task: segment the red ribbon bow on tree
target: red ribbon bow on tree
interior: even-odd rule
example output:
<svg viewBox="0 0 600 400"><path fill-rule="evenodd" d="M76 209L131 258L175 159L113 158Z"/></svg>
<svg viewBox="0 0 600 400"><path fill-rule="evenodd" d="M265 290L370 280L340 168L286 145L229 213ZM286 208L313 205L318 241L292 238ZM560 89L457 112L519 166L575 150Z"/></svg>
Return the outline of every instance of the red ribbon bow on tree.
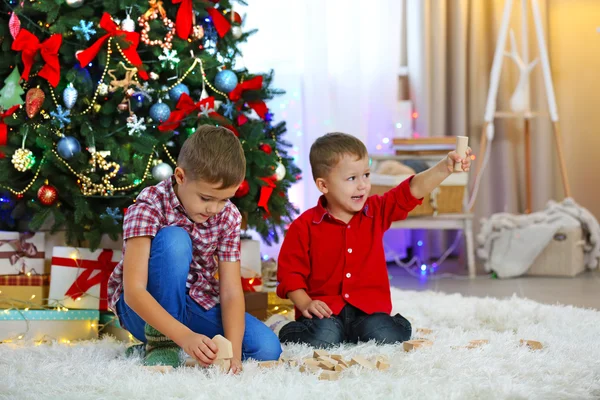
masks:
<svg viewBox="0 0 600 400"><path fill-rule="evenodd" d="M41 43L37 37L26 29L21 29L14 41L11 48L16 51L21 51L24 68L21 77L27 81L34 62L34 58L38 51L40 51L42 58L46 63L37 75L47 80L53 87L57 86L60 80L60 66L58 56L58 52L62 42L62 34L54 34L49 38Z"/></svg>
<svg viewBox="0 0 600 400"><path fill-rule="evenodd" d="M137 47L139 43L139 33L120 30L109 14L105 12L100 21L100 27L108 33L98 39L94 44L87 49L83 51L76 56L80 63L81 67L88 65L97 55L101 48L108 39L115 36L124 35L126 40L130 45L126 48L121 50L129 62L138 68L138 73L141 78L148 81L148 75L145 71L141 69L142 61L137 52Z"/></svg>
<svg viewBox="0 0 600 400"><path fill-rule="evenodd" d="M239 84L229 93L229 97L232 101L236 102L241 99L244 91L249 90L261 90L263 83L263 77L259 75L251 79ZM268 110L268 109L264 101L260 100L255 100L253 101L247 101L248 106L254 110L260 117L260 118L264 119Z"/></svg>
<svg viewBox="0 0 600 400"><path fill-rule="evenodd" d="M187 40L191 32L194 19L193 2L192 0L172 0L172 4L181 4L178 10L176 18L176 30L178 37L184 40ZM231 24L219 11L212 7L211 7L206 9L212 19L216 30L219 36L222 37L230 30Z"/></svg>
<svg viewBox="0 0 600 400"><path fill-rule="evenodd" d="M195 103L187 93L182 93L176 106L176 110L172 112L167 120L158 127L161 132L173 130L179 127L182 120L195 111L200 111L205 107L213 111L208 114L210 116L219 116L214 110L214 97L209 97Z"/></svg>
<svg viewBox="0 0 600 400"><path fill-rule="evenodd" d="M19 105L15 105L4 112L0 114L0 146L6 146L8 139L8 128L4 120L6 118L11 116L19 107ZM0 159L5 157L4 153L0 151Z"/></svg>
<svg viewBox="0 0 600 400"><path fill-rule="evenodd" d="M52 265L57 265L69 267L76 267L84 270L77 278L65 293L65 295L75 300L83 295L91 288L96 285L101 284L100 293L99 310L107 310L107 299L102 297L106 295L106 288L110 275L118 263L112 261L113 254L113 250L104 249L99 255L97 260L82 260L70 258L52 257ZM91 276L95 271L99 271L93 277Z"/></svg>

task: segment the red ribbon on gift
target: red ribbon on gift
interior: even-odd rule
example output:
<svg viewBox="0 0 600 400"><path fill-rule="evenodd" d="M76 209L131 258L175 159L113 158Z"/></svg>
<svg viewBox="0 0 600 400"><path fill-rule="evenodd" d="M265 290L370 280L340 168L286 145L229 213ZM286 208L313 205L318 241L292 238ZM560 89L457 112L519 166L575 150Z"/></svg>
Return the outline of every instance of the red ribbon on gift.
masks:
<svg viewBox="0 0 600 400"><path fill-rule="evenodd" d="M262 280L260 277L246 278L242 277L241 279L242 283L242 288L244 292L257 292L256 287L262 285Z"/></svg>
<svg viewBox="0 0 600 400"><path fill-rule="evenodd" d="M249 90L261 90L263 83L263 77L259 75L251 79L241 83L237 85L235 89L230 92L229 95L230 100L235 102L241 99L244 91ZM255 100L253 101L247 101L248 106L254 110L260 117L262 119L264 119L268 110L268 109L264 101L260 100Z"/></svg>
<svg viewBox="0 0 600 400"><path fill-rule="evenodd" d="M60 80L60 66L58 56L58 52L62 43L62 35L57 33L52 35L46 40L42 42L33 34L25 29L21 29L14 41L11 48L13 50L22 52L22 59L24 67L21 77L27 81L33 65L35 56L39 51L45 64L37 75L48 81L53 87L57 86Z"/></svg>
<svg viewBox="0 0 600 400"><path fill-rule="evenodd" d="M221 12L214 8L207 8L207 11L211 18L218 34L221 38L224 37L231 28L231 24L221 13Z"/></svg>
<svg viewBox="0 0 600 400"><path fill-rule="evenodd" d="M195 103L187 93L182 93L176 106L176 110L170 113L170 117L157 128L161 131L168 131L173 130L179 127L183 119L193 112L200 111L204 106L214 110L214 97L209 97ZM219 116L219 114L213 111L209 113L209 116Z"/></svg>
<svg viewBox="0 0 600 400"><path fill-rule="evenodd" d="M262 177L261 180L266 183L266 186L262 186L258 203L258 206L263 208L266 212L267 217L270 213L268 206L268 202L276 186L274 179Z"/></svg>
<svg viewBox="0 0 600 400"><path fill-rule="evenodd" d="M44 258L44 252L38 252L37 247L32 243L26 241L35 235L32 233L19 233L19 238L12 240L0 240L0 246L7 244L11 246L15 251L0 252L0 258L9 258L11 265L15 265L21 258ZM22 270L19 273L25 274L26 266L24 262ZM34 275L39 273L37 271L33 270Z"/></svg>
<svg viewBox="0 0 600 400"><path fill-rule="evenodd" d="M21 106L15 105L4 112L0 114L0 146L5 146L8 142L8 127L4 121L5 118L9 117ZM4 158L5 154L0 151L0 158Z"/></svg>
<svg viewBox="0 0 600 400"><path fill-rule="evenodd" d="M97 260L82 260L70 258L56 257L52 257L52 265L80 268L84 270L77 278L65 293L65 296L72 298L74 300L80 297L84 294L91 288L96 285L100 284L100 289L99 310L107 310L108 306L106 297L108 281L110 275L118 263L112 261L113 254L113 250L103 249ZM91 277L94 271L99 271L95 276Z"/></svg>
<svg viewBox="0 0 600 400"><path fill-rule="evenodd" d="M111 37L123 35L126 41L130 43L128 48L122 48L122 51L128 61L138 69L138 74L142 79L147 80L149 79L148 75L145 71L141 69L142 65L142 61L137 52L137 48L139 43L139 33L120 30L109 14L105 12L100 21L100 27L108 33L98 39L94 44L87 49L83 51L76 56L80 63L81 67L85 67L95 58L106 41Z"/></svg>

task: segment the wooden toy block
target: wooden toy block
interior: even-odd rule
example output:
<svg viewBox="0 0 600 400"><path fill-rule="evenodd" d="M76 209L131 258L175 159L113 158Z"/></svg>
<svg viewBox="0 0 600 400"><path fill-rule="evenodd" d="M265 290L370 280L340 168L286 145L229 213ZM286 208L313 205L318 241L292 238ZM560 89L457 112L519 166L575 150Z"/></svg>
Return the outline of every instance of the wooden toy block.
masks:
<svg viewBox="0 0 600 400"><path fill-rule="evenodd" d="M335 369L335 365L337 364L333 364L327 361L319 361L319 362L318 366L323 369L332 371Z"/></svg>
<svg viewBox="0 0 600 400"><path fill-rule="evenodd" d="M343 356L339 355L331 355L330 358L334 360L339 361L343 360Z"/></svg>
<svg viewBox="0 0 600 400"><path fill-rule="evenodd" d="M472 349L480 347L486 344L489 344L489 340L473 340L469 342L469 344L465 347L468 349Z"/></svg>
<svg viewBox="0 0 600 400"><path fill-rule="evenodd" d="M296 360L289 360L288 363L289 366L294 367L298 366L298 361Z"/></svg>
<svg viewBox="0 0 600 400"><path fill-rule="evenodd" d="M212 341L216 344L218 348L217 359L228 359L233 358L233 354L232 345L230 341L221 335L217 335L212 338Z"/></svg>
<svg viewBox="0 0 600 400"><path fill-rule="evenodd" d="M229 372L231 366L231 362L230 359L217 359L213 364L214 366L223 372L227 373L228 372Z"/></svg>
<svg viewBox="0 0 600 400"><path fill-rule="evenodd" d="M384 361L378 360L376 364L377 369L380 370L386 370L390 368L390 364L389 363Z"/></svg>
<svg viewBox="0 0 600 400"><path fill-rule="evenodd" d="M411 340L403 342L403 347L406 352L421 348L433 346L433 342L425 339L420 339L418 340Z"/></svg>
<svg viewBox="0 0 600 400"><path fill-rule="evenodd" d="M433 332L433 330L426 328L417 328L416 330L416 334L423 335L431 335Z"/></svg>
<svg viewBox="0 0 600 400"><path fill-rule="evenodd" d="M317 366L308 364L304 364L306 365L301 365L299 369L300 372L316 372L323 371L322 369Z"/></svg>
<svg viewBox="0 0 600 400"><path fill-rule="evenodd" d="M316 349L313 354L313 358L317 359L316 358L325 356L329 356L329 352L323 349Z"/></svg>
<svg viewBox="0 0 600 400"><path fill-rule="evenodd" d="M337 361L339 365L341 365L346 368L348 368L350 365L351 364L347 361L343 359L338 359L340 360L335 360Z"/></svg>
<svg viewBox="0 0 600 400"><path fill-rule="evenodd" d="M350 362L350 366L357 365L359 365L365 368L372 369L376 368L375 367L372 363L361 356L356 356L352 358Z"/></svg>
<svg viewBox="0 0 600 400"><path fill-rule="evenodd" d="M172 371L174 368L171 366L158 365L156 366L147 366L143 367L150 371L157 372L166 373Z"/></svg>
<svg viewBox="0 0 600 400"><path fill-rule="evenodd" d="M462 159L466 158L466 153L468 145L468 137L464 136L457 136L456 139L456 151L461 158ZM461 163L457 162L454 166L454 172L463 172Z"/></svg>
<svg viewBox="0 0 600 400"><path fill-rule="evenodd" d="M257 363L259 364L257 365L262 368L272 368L282 364L281 363L277 361L265 361Z"/></svg>
<svg viewBox="0 0 600 400"><path fill-rule="evenodd" d="M320 357L316 360L323 361L325 361L330 363L334 365L338 364L338 361L328 356L323 356L325 357Z"/></svg>
<svg viewBox="0 0 600 400"><path fill-rule="evenodd" d="M334 368L335 371L339 372L344 371L347 367L341 364L336 364Z"/></svg>
<svg viewBox="0 0 600 400"><path fill-rule="evenodd" d="M331 381L338 380L339 378L339 372L333 371L324 371L320 374L319 379L320 380L326 380Z"/></svg>
<svg viewBox="0 0 600 400"><path fill-rule="evenodd" d="M197 360L190 358L189 358L185 360L184 365L186 367L195 367L200 366L200 365Z"/></svg>
<svg viewBox="0 0 600 400"><path fill-rule="evenodd" d="M376 357L376 361L389 362L389 357L386 355L380 355Z"/></svg>
<svg viewBox="0 0 600 400"><path fill-rule="evenodd" d="M305 358L303 361L303 362L305 365L309 365L318 366L320 362L320 361L314 358Z"/></svg>
<svg viewBox="0 0 600 400"><path fill-rule="evenodd" d="M534 350L539 350L543 349L543 345L538 341L528 340L521 339L520 342L521 345L525 345L531 349Z"/></svg>

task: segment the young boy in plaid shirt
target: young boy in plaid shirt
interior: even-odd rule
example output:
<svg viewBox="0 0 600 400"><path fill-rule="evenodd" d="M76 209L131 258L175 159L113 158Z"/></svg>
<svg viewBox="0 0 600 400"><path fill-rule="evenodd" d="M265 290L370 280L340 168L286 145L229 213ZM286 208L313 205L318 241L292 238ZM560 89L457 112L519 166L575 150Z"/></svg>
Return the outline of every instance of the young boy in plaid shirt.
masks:
<svg viewBox="0 0 600 400"><path fill-rule="evenodd" d="M400 314L390 315L392 307L388 275L383 246L383 235L393 221L405 219L410 211L422 202L423 197L442 183L453 171L455 162L461 162L463 172L469 170L471 149L467 149L467 157L462 159L454 150L433 167L407 179L381 196L370 196L370 167L367 149L360 140L351 135L331 132L317 139L310 149L310 161L314 180L322 195L316 206L305 212L291 224L281 247L278 262L278 297L291 299L296 309L296 321L290 322L273 317L267 322L283 342L300 342L316 347L330 347L344 343L374 340L379 343L394 343L408 340L411 336L411 323Z"/></svg>
<svg viewBox="0 0 600 400"><path fill-rule="evenodd" d="M240 236L241 214L230 201L245 177L246 162L243 150L237 137L228 129L206 125L199 128L183 145L172 177L141 191L134 204L128 208L123 225L123 258L110 277L108 287L109 307L119 318L122 324L134 337L145 343L145 365L181 365L179 354L180 347L204 366L210 365L216 358L217 347L210 338L219 333L232 342L234 356L231 362L231 371L236 373L242 370L241 359L252 358L260 361L279 359L282 346L274 333L263 323L246 313L240 275ZM219 279L214 278L218 270Z"/></svg>

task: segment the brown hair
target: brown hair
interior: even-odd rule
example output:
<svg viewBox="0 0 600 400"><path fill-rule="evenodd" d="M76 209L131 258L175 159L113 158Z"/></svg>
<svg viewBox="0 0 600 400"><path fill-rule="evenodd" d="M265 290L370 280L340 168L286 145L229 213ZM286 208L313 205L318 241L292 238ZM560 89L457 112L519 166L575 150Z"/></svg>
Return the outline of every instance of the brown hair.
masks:
<svg viewBox="0 0 600 400"><path fill-rule="evenodd" d="M200 179L212 184L221 183L221 188L228 188L238 185L244 180L246 172L246 161L243 149L239 140L230 130L223 127L217 127L210 125L201 125L183 144L177 160L177 165L193 180Z"/></svg>
<svg viewBox="0 0 600 400"><path fill-rule="evenodd" d="M318 138L311 147L310 152L310 162L312 170L313 179L321 178L325 177L344 155L355 155L359 160L368 156L368 152L365 145L357 138L348 134L335 132L333 133L328 133Z"/></svg>

